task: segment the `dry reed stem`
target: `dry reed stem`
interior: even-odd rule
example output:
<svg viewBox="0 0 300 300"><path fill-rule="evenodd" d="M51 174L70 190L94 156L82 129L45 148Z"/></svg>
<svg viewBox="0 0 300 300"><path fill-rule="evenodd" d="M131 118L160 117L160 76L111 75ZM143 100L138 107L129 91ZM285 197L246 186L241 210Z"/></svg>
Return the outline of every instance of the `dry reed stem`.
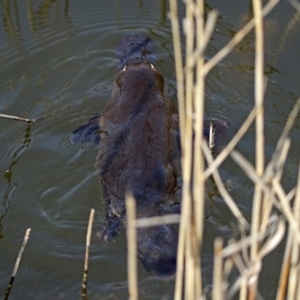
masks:
<svg viewBox="0 0 300 300"><path fill-rule="evenodd" d="M180 221L180 215L178 214L167 214L169 215L165 215L153 217L141 218L136 220L136 227L140 227L138 228L145 227L156 226L164 224L170 224L179 223Z"/></svg>
<svg viewBox="0 0 300 300"><path fill-rule="evenodd" d="M202 279L202 275L201 270L202 272L201 265L202 264L199 264L195 266L198 269L195 274L195 291L196 299L200 300L204 300L205 298L205 289L204 287L202 291L201 289L202 287L202 283L201 281ZM199 249L196 249L198 252L199 254ZM201 282L201 284L199 284L200 282Z"/></svg>
<svg viewBox="0 0 300 300"><path fill-rule="evenodd" d="M224 260L223 274L223 278L224 286L227 290L228 289L228 279L234 267L234 262L232 258L231 257L229 258ZM227 282L225 282L226 280Z"/></svg>
<svg viewBox="0 0 300 300"><path fill-rule="evenodd" d="M261 180L250 163L238 153L235 151L232 152L232 156L234 160L238 163L245 172L249 178L253 180L254 183L259 185L265 193L264 197L265 201L264 205L261 207L263 208L262 213L262 217L260 227L262 229L265 227L272 209L273 203L276 202L275 196L273 193L273 189L268 187L269 184L272 183L276 185L280 181L282 173L284 163L286 159L288 150L290 145L290 141L287 137L284 143L283 141L281 152L278 152L278 159L272 159L268 165L266 169L273 170L274 178L270 182L270 176L267 176L267 171ZM284 203L289 202L286 195L284 195L285 200ZM277 166L275 166L275 162L277 162ZM281 208L279 207L277 201L277 207Z"/></svg>
<svg viewBox="0 0 300 300"><path fill-rule="evenodd" d="M286 246L283 264L282 265L282 270L280 282L280 286L283 287L282 291L278 290L277 296L277 300L280 300L285 298L290 299L298 299L300 295L298 287L299 283L299 243L295 242L293 231L289 230L288 240ZM299 219L300 209L300 166L299 164L298 173L298 178L297 182L296 195L293 210L295 218L298 220L298 224L300 223ZM299 230L299 224L298 227Z"/></svg>
<svg viewBox="0 0 300 300"><path fill-rule="evenodd" d="M264 67L264 46L262 4L260 0L252 0L253 5L255 26L255 93L255 102L256 106L261 107L256 117L256 150L255 154L256 160L255 164L256 168L256 172L259 178L263 177L264 169L264 112L263 103L264 89L263 85ZM263 196L261 187L259 184L255 184L255 188L253 202L252 211L251 232L251 236L259 233L262 216ZM255 242L251 244L250 253L251 259L253 263L258 261L258 256L259 243ZM250 287L249 285L248 294L249 300L256 299L257 280L258 280L259 273L255 275L256 279Z"/></svg>
<svg viewBox="0 0 300 300"><path fill-rule="evenodd" d="M291 129L298 115L298 113L300 109L300 97L296 102L294 106L287 119L287 121L280 137L277 143L275 151L272 157L272 161L276 161L278 157L278 153L280 153L283 146L283 144ZM266 171L269 171L268 167L267 169L266 167Z"/></svg>
<svg viewBox="0 0 300 300"><path fill-rule="evenodd" d="M284 191L282 187L278 181L273 179L272 184L272 185L277 196L281 204L280 208L284 214L288 221L290 225L290 229L292 232L294 238L296 238L297 243L296 243L298 248L299 247L300 241L299 222L292 212L288 201ZM237 163L243 168L245 172L249 171L251 167L250 168L250 163L246 163L246 160L243 158L241 158L241 155L236 153L237 152L232 152L232 156ZM268 191L266 186L261 185L261 187L265 190L263 191L271 194L270 190ZM248 174L248 178L252 179L254 174L253 169L250 176L250 174ZM286 254L285 257L289 256L289 254ZM259 183L258 179L256 183ZM260 179L258 177L258 176L256 178Z"/></svg>
<svg viewBox="0 0 300 300"><path fill-rule="evenodd" d="M268 232L262 232L255 237L252 235L237 242L233 243L223 249L223 256L232 257L241 275L241 276L237 278L233 285L230 288L227 294L227 298L230 300L239 289L241 290L240 299L246 299L246 292L247 284L253 282L257 281L257 275L261 268L261 262L262 258L275 248L281 240L284 234L285 228L284 222L280 219L278 223L278 219L276 216L272 216L269 223L275 223L270 225ZM246 250L253 242L253 238L257 239L257 242L261 242L266 238L268 234L270 235L263 245L258 254L258 259L253 262L249 260L243 260L238 253L243 251L243 246ZM274 224L278 224L277 229L274 229Z"/></svg>
<svg viewBox="0 0 300 300"><path fill-rule="evenodd" d="M300 297L300 288L299 284L300 286L299 282L299 280L296 288L296 299L299 299ZM298 268L298 280L300 277L300 273Z"/></svg>
<svg viewBox="0 0 300 300"><path fill-rule="evenodd" d="M246 268L247 265L249 265L249 259L243 259L242 253L244 249L247 249L247 247L244 248L240 250L235 253L234 253L227 258L227 260L231 258L240 274L243 274L243 272ZM232 239L234 240L230 243L227 244L230 245L236 243L236 240ZM243 246L245 246L244 243ZM240 253L241 251L241 255Z"/></svg>
<svg viewBox="0 0 300 300"><path fill-rule="evenodd" d="M300 11L300 3L298 1L294 0L289 0L290 3L293 7L299 11Z"/></svg>
<svg viewBox="0 0 300 300"><path fill-rule="evenodd" d="M244 251L245 253L248 249L246 244L242 244L243 248L239 251L230 255L228 259L233 259L234 263L241 275L235 281L230 287L227 293L227 298L230 299L233 297L236 292L240 289L240 299L246 299L248 283L250 277L252 273L251 269L253 268L250 263L248 256L245 259ZM231 243L229 240L229 245L233 245L237 242L234 239ZM242 238L241 241L242 241L246 238Z"/></svg>
<svg viewBox="0 0 300 300"><path fill-rule="evenodd" d="M129 296L129 300L138 300L137 275L137 247L136 242L137 244L136 235L136 205L135 200L131 194L126 194L126 200L127 226L127 246L128 250L127 261L128 270L127 272L128 276Z"/></svg>
<svg viewBox="0 0 300 300"><path fill-rule="evenodd" d="M284 256L282 264L281 273L279 282L277 290L276 300L283 300L285 299L288 283L290 268L291 248L292 248L293 234L291 230L289 230Z"/></svg>
<svg viewBox="0 0 300 300"><path fill-rule="evenodd" d="M289 279L288 282L287 299L298 299L296 296L297 286L299 283L298 273L299 265L299 244L293 242L291 250L290 261Z"/></svg>
<svg viewBox="0 0 300 300"><path fill-rule="evenodd" d="M294 211L295 217L298 221L299 227L300 229L300 165L299 163L298 172L298 178L297 182L296 195L293 209ZM298 280L298 284L299 282L299 268L300 264L299 257L299 244L295 243L295 241L293 241L293 251L295 251L295 255L292 255L292 262L291 260L292 265L297 266ZM295 278L297 278L297 276L295 273ZM299 294L299 290L298 288L298 292Z"/></svg>
<svg viewBox="0 0 300 300"><path fill-rule="evenodd" d="M185 247L185 270L186 270L185 274L184 295L184 299L194 299L194 274L195 276L194 271L195 271L194 266L193 254L191 248L192 239L190 226L191 228L191 222L188 222L187 227L187 233Z"/></svg>
<svg viewBox="0 0 300 300"><path fill-rule="evenodd" d="M285 138L287 139L283 145L282 150L279 154L277 166L274 165L273 169L275 170L274 175L275 176L271 179L264 175L263 177L266 183L269 184L274 180L278 182L280 182L282 176L284 163L285 163L291 143L289 138ZM270 198L269 200L270 195L264 195L264 200L262 204L262 208L261 221L260 228L262 229L266 226L267 222L268 219L271 213L273 206L273 202ZM274 193L273 188L271 188L272 194Z"/></svg>
<svg viewBox="0 0 300 300"><path fill-rule="evenodd" d="M197 59L197 79L196 90L193 86L195 76L194 71L190 68L185 69L186 73L185 90L185 116L182 128L185 130L181 139L182 145L182 167L183 183L182 210L177 261L177 271L175 289L175 299L180 299L182 294L183 267L183 258L186 257L186 264L191 268L186 268L187 272L192 272L186 276L186 283L188 283L193 294L195 292L194 296L200 297L201 293L201 275L199 251L190 252L192 248L200 248L202 237L203 209L204 182L202 178L198 183L199 175L194 173L193 178L193 199L190 194L192 163L192 153L194 153L194 161L193 168L201 174L204 167L202 155L200 151L195 151L200 145L202 137L203 127L204 78L201 74L201 70L204 62L204 57ZM196 7L193 1L189 0L186 3L186 18L184 21L184 28L186 36L187 53L186 66L188 63L188 58L192 56L194 51L194 39L197 43L197 47L203 49L207 46L203 43L204 19L203 21L204 7L202 0L198 0ZM194 212L191 211L191 200L194 199ZM198 39L194 37L194 26L196 26ZM184 241L192 244L184 248ZM194 149L192 147L193 143L193 131L195 136L194 140ZM209 27L207 34L213 30ZM190 256L184 251L189 251ZM202 30L199 37L199 29ZM197 284L194 278L198 278ZM186 241L186 237L191 238ZM189 226L185 225L191 223ZM171 7L172 12L172 2Z"/></svg>
<svg viewBox="0 0 300 300"><path fill-rule="evenodd" d="M292 188L289 193L288 193L286 197L288 202L289 202L295 197L296 193L297 187L293 188Z"/></svg>
<svg viewBox="0 0 300 300"><path fill-rule="evenodd" d="M278 182L274 181L273 180L274 189L280 201L282 206L281 209L290 225L291 229L293 232L294 238L296 238L298 244L300 245L300 233L298 223L298 221L293 214L288 202L287 201L284 191L282 187Z"/></svg>
<svg viewBox="0 0 300 300"><path fill-rule="evenodd" d="M268 220L270 216L274 206L274 202L273 199L275 199L274 191L273 190L271 186L271 190L270 193L272 194L264 194L263 197L263 201L261 211L261 218L260 227L262 230L267 226ZM268 184L267 182L266 184Z"/></svg>
<svg viewBox="0 0 300 300"><path fill-rule="evenodd" d="M268 229L263 231L256 234L252 234L234 243L230 244L223 248L222 253L223 258L229 257L241 251L246 247L250 247L253 242L260 242L264 241L262 246L259 250L258 257L261 258L269 253L280 241L283 236L285 229L285 225L284 221L279 218L275 215L272 215L269 220L269 225ZM277 228L275 230L273 224L277 224ZM266 237L271 234L274 234L269 238Z"/></svg>
<svg viewBox="0 0 300 300"><path fill-rule="evenodd" d="M212 174L220 194L231 211L241 225L246 231L249 227L249 224L239 209L235 202L230 195L226 189L223 183L220 175L218 171L218 169L215 169ZM208 147L205 140L202 143L202 149L206 159L209 165L213 163L213 158Z"/></svg>
<svg viewBox="0 0 300 300"><path fill-rule="evenodd" d="M263 45L262 33L258 33L257 49L256 78L256 104L238 133L221 153L216 160L212 162L211 153L206 154L208 148L206 144L202 146L209 165L203 176L204 166L203 154L200 150L202 142L204 93L205 85L204 81L207 73L237 45L254 26L254 19L247 23L224 48L219 51L210 61L204 63L203 54L213 30L216 19L216 13L209 14L208 21L204 27L204 8L202 0L196 1L186 0L187 17L184 22L184 28L186 36L187 54L185 70L185 86L183 85L181 52L179 57L175 58L177 79L179 77L179 101L182 156L183 189L182 204L182 209L178 250L175 295L176 300L181 299L182 293L183 267L183 258L186 257L185 298L190 299L201 298L201 285L200 260L197 249L201 247L202 237L204 180L214 173L218 188L222 190L221 196L227 200L227 204L246 229L248 224L225 188L217 171L218 167L231 152L256 117L257 132L263 134L263 95L264 91L263 82ZM261 240L257 239L257 235L242 238L243 244L240 250L247 263L245 274L240 278L236 287L242 286L242 295L246 296L246 288L249 281L255 284L261 267L261 259L278 244L284 233L284 223L277 220L278 225L276 233L263 243L268 227L261 233ZM263 141L263 135L257 139L257 169L259 177L255 171L253 176L257 183L257 189L265 190L275 203L275 194L281 198L286 195L282 193L281 186L277 186L277 190L273 194L262 178L264 164ZM180 51L179 26L177 15L177 4L175 0L170 0L171 11L170 16L172 24L174 47L176 55L176 46ZM262 30L262 17L272 10L279 0L272 0L261 10L261 2L253 0L258 4L256 16L257 32ZM251 241L247 247L251 247L251 243L259 242L263 245L257 256L253 266L247 258L245 240ZM193 177L193 195L192 199L189 190L190 182ZM191 177L191 169L192 155L194 159L193 169L195 174ZM269 213L272 207L267 197L266 201ZM283 154L280 164L281 167L285 159ZM223 283L222 288L227 288L229 283ZM191 198L194 202L193 211L191 209ZM195 78L196 82L194 89L191 87ZM195 139L191 139L194 129ZM254 288L253 296L257 293ZM281 179L281 174L276 177ZM231 269L227 266L227 272ZM194 29L196 25L196 36ZM193 149L190 148L194 142Z"/></svg>
<svg viewBox="0 0 300 300"><path fill-rule="evenodd" d="M183 191L181 212L180 221L179 235L177 255L176 275L175 288L175 297L174 295L175 300L180 300L182 296L183 273L184 269L184 255L185 251L186 235L185 235L187 228L188 223L189 225L190 219L190 205L189 201L190 197L189 192L186 188L185 192Z"/></svg>
<svg viewBox="0 0 300 300"><path fill-rule="evenodd" d="M253 28L255 24L254 19L252 19L239 31L236 34L227 44L204 65L203 70L202 70L205 75L207 75L210 70L214 67L232 51L244 38ZM264 17L278 4L279 0L270 0L264 7L262 10L262 14Z"/></svg>
<svg viewBox="0 0 300 300"><path fill-rule="evenodd" d="M204 183L205 181L203 175L205 166L203 153L201 150L201 146L203 135L204 106L205 84L205 75L201 72L204 64L204 59L203 55L199 55L196 64L196 81L194 89L195 93L193 101L194 113L194 142L193 157L193 198L193 220L192 224L195 231L194 239L192 241L195 247L200 250L194 252L195 273L197 278L201 278L201 268L200 251L202 244L203 234L204 206L205 188ZM204 22L204 0L196 0L195 19L196 30L195 39L197 48L205 49L207 46L208 40L206 40L206 45L204 38L206 28L206 24ZM195 282L195 290L198 294L195 293L194 298L198 298L201 296L202 288L202 279L196 284Z"/></svg>
<svg viewBox="0 0 300 300"><path fill-rule="evenodd" d="M264 73L264 47L263 24L262 5L261 0L252 0L253 5L255 26L255 101L256 106L261 107L256 117L255 127L256 131L255 158L255 165L257 176L261 178L264 172L264 163L265 159L264 148L264 107L263 109L264 95L263 79ZM251 235L256 235L260 230L261 222L263 215L262 207L264 206L263 200L267 201L267 199L263 197L263 193L260 185L256 182L255 187L252 209ZM255 279L248 289L248 296L249 300L256 299L257 293L257 286L260 269L256 269L257 271L253 278ZM251 245L250 250L250 255L252 263L262 263L258 259L258 255L260 244L254 241Z"/></svg>
<svg viewBox="0 0 300 300"><path fill-rule="evenodd" d="M95 209L91 209L89 219L87 232L86 239L86 250L85 255L84 270L82 282L82 297L85 297L87 294L87 288L88 270L89 251L90 246L93 222L95 213Z"/></svg>
<svg viewBox="0 0 300 300"><path fill-rule="evenodd" d="M212 174L221 164L229 155L249 128L254 120L257 114L260 109L260 107L255 106L250 113L238 131L232 139L225 147L221 152L214 160L205 171L204 175L205 179L209 178Z"/></svg>
<svg viewBox="0 0 300 300"><path fill-rule="evenodd" d="M275 206L280 210L281 210L281 206L279 202L275 196L272 189L271 188L265 181L266 180L259 178L254 168L250 162L243 156L238 152L234 150L233 150L231 154L231 156L233 159L240 167L245 173L249 179L253 181L253 183L258 184L259 184L264 193L273 201ZM270 183L276 184L277 181L273 181ZM286 197L285 194L284 197Z"/></svg>
<svg viewBox="0 0 300 300"><path fill-rule="evenodd" d="M265 241L263 243L260 249L259 250L259 256L260 260L273 250L281 241L285 233L286 226L285 225L285 220L282 218L277 219L277 217L276 215L272 215L269 220L270 224L272 221L277 224L277 229L275 233ZM266 232L266 230L265 230L261 232ZM275 219L275 221L271 220L274 219Z"/></svg>
<svg viewBox="0 0 300 300"><path fill-rule="evenodd" d="M223 277L222 279L223 271L223 259L222 254L223 246L223 242L222 238L219 237L215 239L214 244L214 257L213 278L213 282L212 299L216 300L220 300L224 299L224 293L222 290L222 285Z"/></svg>
<svg viewBox="0 0 300 300"><path fill-rule="evenodd" d="M232 299L237 292L238 290L243 291L243 295L242 296L241 294L239 299L243 300L247 299L247 290L249 279L249 278L251 275L248 269L245 266L245 269L243 269L241 276L232 284L228 291L226 295L226 299Z"/></svg>
<svg viewBox="0 0 300 300"><path fill-rule="evenodd" d="M273 161L267 165L271 167L269 167L269 169L273 169L273 174L266 172L265 173L263 177L266 183L269 184L274 180L276 180L280 182L283 172L283 168L290 148L291 142L289 138L286 138L286 139L283 145L280 153L278 153L278 159L276 159L276 163ZM271 208L270 201L263 203L263 211L264 215L261 222L261 228L263 228L269 213L270 215ZM266 194L265 197L267 197ZM270 175L272 176L267 176Z"/></svg>
<svg viewBox="0 0 300 300"><path fill-rule="evenodd" d="M247 299L247 277L242 277L240 283L240 290L239 299L242 300Z"/></svg>
<svg viewBox="0 0 300 300"><path fill-rule="evenodd" d="M193 70L189 69L186 73L185 78L185 110L186 114L185 118L186 122L184 128L185 131L184 136L184 142L182 150L183 188L183 193L182 202L185 202L186 208L181 223L186 224L180 232L179 239L185 240L185 244L182 253L184 260L186 274L185 278L179 278L180 281L185 280L185 299L191 299L194 297L193 290L193 281L194 277L193 258L191 248L191 230L192 226L191 221L192 216L191 207L191 201L190 188L192 164L192 147L193 143L191 142L193 137L193 109L194 87L193 89L194 75ZM192 54L194 46L194 16L190 5L191 0L186 1L186 17L184 21L183 26L186 37L186 57L188 57ZM181 298L182 292L178 288L176 292L175 298ZM179 286L179 283L175 283Z"/></svg>
<svg viewBox="0 0 300 300"><path fill-rule="evenodd" d="M0 114L0 118L4 118L7 119L20 121L28 123L32 123L34 120L23 118L15 116L3 114Z"/></svg>
<svg viewBox="0 0 300 300"><path fill-rule="evenodd" d="M290 224L291 228L293 231L298 243L300 243L300 232L297 228L297 221L293 214L291 209L289 205L289 202L281 185L277 180L272 180L272 186L277 197L278 197L279 203L276 200L270 188L266 185L264 181L258 177L252 166L242 155L235 151L233 151L231 155L232 157L239 165L244 171L249 178L255 183L260 185L262 189L266 194L270 195L270 199L273 201L277 208L281 210L287 219Z"/></svg>
<svg viewBox="0 0 300 300"><path fill-rule="evenodd" d="M182 201L181 218L181 225L179 231L179 236L177 258L175 293L175 300L181 300L182 291L183 275L185 240L185 232L186 230L185 225L189 222L190 208L189 202L190 200L190 195L189 191L186 187L187 183L186 182L190 172L188 171L187 164L183 160L190 159L185 156L191 154L186 150L185 141L190 139L190 137L186 138L186 125L187 127L186 114L187 116L184 88L184 77L182 57L180 38L179 24L178 15L177 0L170 0L170 11L169 16L171 21L173 40L173 44L175 56L176 77L177 83L180 128L180 135L182 151L182 157L183 189L183 194L182 199L186 200ZM186 146L190 147L190 144Z"/></svg>
<svg viewBox="0 0 300 300"><path fill-rule="evenodd" d="M243 295L242 297L240 293L240 299L247 299L246 294L248 284L252 284L257 281L257 277L261 269L262 264L261 262L264 257L278 245L284 235L285 229L285 225L283 220L279 220L277 216L272 216L270 219L270 225L267 231L263 231L256 235L251 235L248 237L234 243L231 243L222 250L222 257L232 257L238 269L241 274L235 281L228 291L226 299L231 299L238 290L240 289ZM262 247L257 254L257 258L254 262L249 260L245 261L240 257L239 253L251 246L255 242L264 242ZM273 226L277 224L276 230Z"/></svg>
<svg viewBox="0 0 300 300"><path fill-rule="evenodd" d="M180 129L181 135L180 134L181 141L181 145L183 145L185 131L184 133L185 116L186 112L185 113L184 98L184 77L182 57L181 46L180 29L178 17L178 13L177 0L170 0L170 10L169 17L171 22L173 41L175 64L176 77L177 87L178 100L179 116Z"/></svg>
<svg viewBox="0 0 300 300"><path fill-rule="evenodd" d="M218 15L219 14L215 11L210 11L207 17L207 20L202 39L202 45L196 47L191 56L187 56L187 60L185 70L186 73L188 69L192 69L196 65L198 57L204 56L204 52L209 41L213 33L217 19Z"/></svg>
<svg viewBox="0 0 300 300"><path fill-rule="evenodd" d="M181 127L184 131L181 138L182 146L182 166L183 184L182 209L177 260L177 266L175 290L175 299L180 299L182 294L183 267L184 257L186 257L186 264L196 268L189 271L194 273L187 275L187 278L193 278L193 280L188 282L192 290L193 291L198 290L199 297L202 289L201 287L191 285L191 282L195 284L194 278L201 278L199 253L195 252L193 256L189 256L185 255L185 250L191 252L192 245L184 247L185 237L191 237L192 231L194 229L195 235L189 241L189 243L194 243L193 239L196 238L199 245L200 244L202 229L201 227L203 215L197 207L202 205L201 201L195 201L195 211L199 212L196 218L191 212L191 201L190 188L192 164L193 126L193 117L198 119L198 114L193 112L193 108L197 105L202 107L204 105L194 103L197 92L193 87L194 77L193 70L187 68L186 75L185 113L184 121ZM194 16L195 12L192 8L193 2L189 0L186 4L187 16L184 23L184 27L187 38L187 57L189 57L193 54L194 42L194 20L196 20L196 24L199 24L199 20L204 17L201 11ZM194 130L195 136L195 144L197 144L198 137L197 136L199 120L194 120L196 125ZM198 199L202 198L201 193L195 193L193 190L193 196L197 195ZM199 159L194 156L195 164L197 167ZM196 169L201 172L201 167ZM187 226L190 222L192 222L191 226ZM202 130L200 127L201 137L202 135ZM195 230L195 226L200 229ZM172 11L172 2L171 5L171 13ZM200 91L200 96L203 94ZM203 126L201 119L201 126ZM199 283L201 286L201 279ZM188 271L190 268L186 268Z"/></svg>
<svg viewBox="0 0 300 300"><path fill-rule="evenodd" d="M28 241L30 235L31 229L32 228L28 228L26 231L23 241L22 245L18 254L10 280L5 293L3 300L7 300L9 297L13 284L15 278L17 273L22 256Z"/></svg>

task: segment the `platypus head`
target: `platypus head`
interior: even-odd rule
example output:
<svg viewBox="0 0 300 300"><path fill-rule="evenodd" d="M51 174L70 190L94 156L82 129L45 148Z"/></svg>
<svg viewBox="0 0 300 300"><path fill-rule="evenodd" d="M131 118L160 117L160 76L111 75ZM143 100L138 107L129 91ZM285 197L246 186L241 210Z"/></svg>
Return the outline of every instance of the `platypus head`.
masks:
<svg viewBox="0 0 300 300"><path fill-rule="evenodd" d="M154 44L151 39L147 37L140 34L134 34L136 35L127 36L121 39L117 47L116 52L117 56L120 60L120 67L122 68L126 65L132 63L136 63L144 61L153 62L155 61Z"/></svg>
<svg viewBox="0 0 300 300"><path fill-rule="evenodd" d="M176 269L177 247L178 243L178 225L161 225L159 226L146 228L144 229L138 229L137 238L138 257L145 269L149 272L162 277L172 277L175 275Z"/></svg>

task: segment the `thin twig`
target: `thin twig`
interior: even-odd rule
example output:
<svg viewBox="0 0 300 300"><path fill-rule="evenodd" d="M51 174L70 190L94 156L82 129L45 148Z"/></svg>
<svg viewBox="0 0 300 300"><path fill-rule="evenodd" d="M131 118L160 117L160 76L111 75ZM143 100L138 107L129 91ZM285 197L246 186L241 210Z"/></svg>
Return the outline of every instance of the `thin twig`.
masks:
<svg viewBox="0 0 300 300"><path fill-rule="evenodd" d="M3 114L0 114L0 118L4 118L7 119L20 121L28 123L31 123L35 121L31 119L29 119L23 118L15 116Z"/></svg>
<svg viewBox="0 0 300 300"><path fill-rule="evenodd" d="M242 226L244 230L246 230L250 227L247 221L244 217L240 210L224 186L220 175L218 171L218 169L215 169L212 174L213 176L219 191L225 202L233 214ZM202 149L206 159L209 165L213 163L213 159L205 140L202 144Z"/></svg>
<svg viewBox="0 0 300 300"><path fill-rule="evenodd" d="M204 175L205 179L209 178L211 175L220 165L228 156L238 143L243 136L247 131L251 125L260 109L260 107L255 106L250 113L238 131L232 139L225 147L222 151L211 164L210 164L208 169L206 169Z"/></svg>
<svg viewBox="0 0 300 300"><path fill-rule="evenodd" d="M12 288L14 280L16 276L23 253L25 249L26 245L28 241L31 230L31 228L28 228L26 231L24 239L18 255L14 268L12 273L11 278L7 287L6 292L4 296L3 300L7 300L9 297L10 292Z"/></svg>
<svg viewBox="0 0 300 300"><path fill-rule="evenodd" d="M94 218L95 210L93 209L91 209L90 214L87 232L86 239L86 250L85 254L84 271L82 282L82 297L85 297L87 294L87 286L88 268L89 250L91 240L92 228Z"/></svg>

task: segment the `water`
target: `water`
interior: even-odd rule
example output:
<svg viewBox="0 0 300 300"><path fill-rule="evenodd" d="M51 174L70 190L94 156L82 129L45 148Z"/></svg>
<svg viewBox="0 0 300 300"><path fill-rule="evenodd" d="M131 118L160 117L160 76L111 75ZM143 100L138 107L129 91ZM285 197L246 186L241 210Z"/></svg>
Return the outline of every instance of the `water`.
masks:
<svg viewBox="0 0 300 300"><path fill-rule="evenodd" d="M156 43L157 66L168 80L170 96L175 100L176 88L171 29L167 15L168 1L26 1L4 1L0 9L0 113L10 114L22 117L36 118L46 114L50 117L30 125L15 121L0 119L0 274L0 294L4 293L26 230L33 228L9 299L79 299L80 295L85 246L85 237L90 208L96 208L94 232L99 229L104 218L100 185L94 171L97 147L92 145L84 147L70 144L71 133L75 128L89 119L91 114L102 111L110 97L113 79L117 66L115 48L120 38L126 35L138 32L147 35ZM299 46L298 37L299 21L294 9L287 2L282 2L266 20L266 59L265 68L268 82L266 92L265 126L266 136L265 149L268 160L272 156L279 135L299 94ZM251 33L229 56L213 69L207 79L205 112L207 118L214 117L230 122L227 139L234 135L253 106L254 33ZM126 252L126 237L124 229L114 244L103 246L93 233L90 254L90 263L88 289L90 294L89 299L123 299L127 297ZM212 245L216 234L228 238L235 232L234 219L213 185L209 182L205 226L205 239L202 258L205 285L210 285L212 262ZM215 31L206 53L207 59L216 53L250 17L248 1L212 1L207 1L207 9L217 8L220 13ZM251 216L252 184L229 158L221 168L221 175L228 189L248 220ZM139 287L140 299L172 299L174 283L149 274L139 264ZM283 249L283 244L265 259L261 277L263 284L258 288L265 299L274 299ZM300 139L300 117L291 131L292 146L288 156L283 178L284 187L286 191L295 186L299 159ZM238 150L250 160L254 162L254 127L249 132L238 145ZM184 6L180 5L180 15L184 16Z"/></svg>

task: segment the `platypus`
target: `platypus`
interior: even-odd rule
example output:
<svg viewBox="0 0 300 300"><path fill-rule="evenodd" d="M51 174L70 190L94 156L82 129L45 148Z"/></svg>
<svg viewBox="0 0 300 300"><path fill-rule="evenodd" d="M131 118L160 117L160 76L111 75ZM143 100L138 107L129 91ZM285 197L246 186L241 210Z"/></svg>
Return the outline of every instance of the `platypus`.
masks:
<svg viewBox="0 0 300 300"><path fill-rule="evenodd" d="M155 65L154 45L150 38L138 34L123 38L117 48L117 56L120 60L119 69L114 81L111 98L103 112L95 116L86 124L75 130L73 140L85 143L93 140L99 143L99 152L97 158L96 166L103 189L103 197L106 209L107 227L101 230L100 236L105 241L117 235L119 223L126 223L125 194L130 191L136 200L136 217L140 218L164 215L174 213L180 213L181 186L180 171L180 151L178 113L168 96L165 79ZM170 276L175 274L178 237L178 225L164 225L137 229L137 250L139 259L147 271L162 276Z"/></svg>

